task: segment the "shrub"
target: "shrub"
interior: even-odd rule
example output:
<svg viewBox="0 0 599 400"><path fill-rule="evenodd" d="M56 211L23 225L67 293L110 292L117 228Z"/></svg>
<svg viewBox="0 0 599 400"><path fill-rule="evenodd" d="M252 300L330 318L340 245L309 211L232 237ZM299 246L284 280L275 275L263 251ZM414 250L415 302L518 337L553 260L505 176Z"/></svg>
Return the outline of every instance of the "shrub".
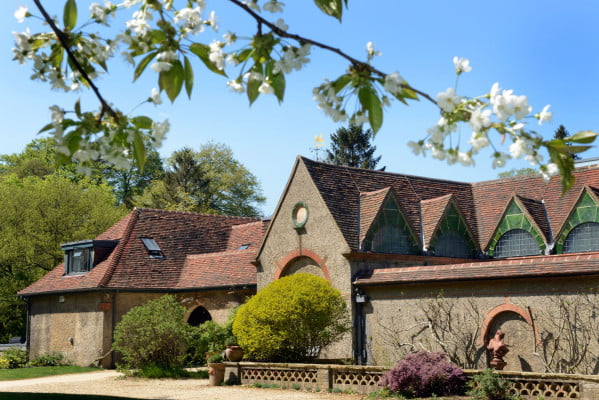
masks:
<svg viewBox="0 0 599 400"><path fill-rule="evenodd" d="M19 368L24 367L27 363L27 351L22 349L14 348L9 348L2 353L2 357L6 359L9 365L7 368Z"/></svg>
<svg viewBox="0 0 599 400"><path fill-rule="evenodd" d="M407 397L429 397L433 395L441 396L455 394L459 394L463 392L465 377L462 369L449 362L445 354L422 351L406 355L403 360L399 361L397 365L385 374L382 379L381 384L386 387L391 391Z"/></svg>
<svg viewBox="0 0 599 400"><path fill-rule="evenodd" d="M206 355L210 353L220 353L225 349L227 345L236 344L237 340L232 333L232 328L233 320L238 308L233 308L230 313L227 322L223 324L219 324L213 321L207 321L192 330L191 349L188 360L188 364L193 365L203 365L206 361Z"/></svg>
<svg viewBox="0 0 599 400"><path fill-rule="evenodd" d="M247 357L261 360L278 361L305 361L316 357L321 349L339 339L350 328L346 305L339 291L333 288L327 280L311 274L298 273L293 275L276 280L260 291L245 304L240 307L233 322L233 332Z"/></svg>
<svg viewBox="0 0 599 400"><path fill-rule="evenodd" d="M487 368L482 373L475 375L469 383L470 389L467 394L475 400L509 400L517 397L512 396L509 392L510 385L508 381L502 378L499 374L495 373L493 369Z"/></svg>
<svg viewBox="0 0 599 400"><path fill-rule="evenodd" d="M141 369L154 365L168 370L181 366L186 356L191 340L192 327L184 321L185 308L179 304L173 296L167 295L148 302L144 305L132 308L115 327L113 350L122 353L125 368L136 368Z"/></svg>
<svg viewBox="0 0 599 400"><path fill-rule="evenodd" d="M10 367L10 363L8 359L3 356L0 356L0 369L9 369Z"/></svg>
<svg viewBox="0 0 599 400"><path fill-rule="evenodd" d="M58 352L53 352L49 353L43 354L29 362L30 366L40 367L45 366L57 366L65 364L64 355Z"/></svg>

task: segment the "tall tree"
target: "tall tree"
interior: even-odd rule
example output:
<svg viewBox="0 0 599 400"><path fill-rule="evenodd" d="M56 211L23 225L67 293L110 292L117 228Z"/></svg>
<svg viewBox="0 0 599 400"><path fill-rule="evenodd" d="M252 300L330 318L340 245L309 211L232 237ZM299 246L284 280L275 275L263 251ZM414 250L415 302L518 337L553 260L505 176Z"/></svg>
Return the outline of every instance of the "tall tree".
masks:
<svg viewBox="0 0 599 400"><path fill-rule="evenodd" d="M256 177L245 168L239 161L234 158L232 150L227 145L216 143L208 143L200 148L199 153L187 147L177 151L168 159L163 179L154 181L142 195L135 198L135 202L137 206L218 214L244 216L261 216L258 206L265 201L260 185Z"/></svg>
<svg viewBox="0 0 599 400"><path fill-rule="evenodd" d="M327 153L325 161L332 164L369 169L376 169L377 165L382 156L374 157L376 146L372 146L371 141L373 137L373 133L371 129L364 130L361 125L351 125L347 128L343 127L339 129L331 135L331 149L327 149ZM379 169L385 171L385 166Z"/></svg>
<svg viewBox="0 0 599 400"><path fill-rule="evenodd" d="M16 296L16 292L30 284L61 262L63 255L59 244L73 241L93 238L106 229L124 215L125 210L114 206L114 198L108 186L98 185L86 178L76 182L68 178L54 174L43 177L30 177L20 178L15 174L0 175L0 258L0 342L6 340L10 337L24 334L25 321L23 304Z"/></svg>

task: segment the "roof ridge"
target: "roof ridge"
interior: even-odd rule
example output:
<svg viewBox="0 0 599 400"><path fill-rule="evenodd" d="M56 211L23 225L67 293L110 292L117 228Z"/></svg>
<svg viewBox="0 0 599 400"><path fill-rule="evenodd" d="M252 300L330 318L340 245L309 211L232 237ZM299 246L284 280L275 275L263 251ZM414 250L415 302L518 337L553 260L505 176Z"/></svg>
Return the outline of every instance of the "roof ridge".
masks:
<svg viewBox="0 0 599 400"><path fill-rule="evenodd" d="M138 208L134 208L131 213L133 214L130 219L123 233L121 240L118 244L110 264L109 264L106 272L104 276L97 286L101 287L105 287L108 283L112 277L115 270L118 265L121 258L124 252L124 248L129 241L130 237L137 222L139 217L140 211Z"/></svg>
<svg viewBox="0 0 599 400"><path fill-rule="evenodd" d="M167 214L184 214L200 216L211 217L226 219L246 219L252 222L257 222L261 221L261 218L257 217L237 216L220 214L216 214L200 213L191 211L169 210L152 208L138 207L133 208L140 212L144 212L148 211L151 212L155 212Z"/></svg>

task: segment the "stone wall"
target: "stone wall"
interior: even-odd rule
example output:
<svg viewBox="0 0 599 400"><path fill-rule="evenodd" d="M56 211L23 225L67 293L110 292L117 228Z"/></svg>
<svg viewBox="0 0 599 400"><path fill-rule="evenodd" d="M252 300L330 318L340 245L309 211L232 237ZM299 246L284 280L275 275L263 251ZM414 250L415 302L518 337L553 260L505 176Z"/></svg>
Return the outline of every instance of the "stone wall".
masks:
<svg viewBox="0 0 599 400"><path fill-rule="evenodd" d="M597 373L599 354L599 337L594 327L599 321L599 296L592 294L587 296L599 282L597 278L559 278L482 281L379 286L362 288L370 298L365 310L369 364L391 366L409 352L421 350L444 351L452 355L457 364L465 368L485 368L488 364L486 344L498 329L505 333L504 340L510 351L505 358L507 371L560 372ZM582 350L587 346L585 358L563 349L553 354L556 343L566 349L574 343ZM565 308L559 305L560 300L572 313L569 317L564 314ZM565 329L559 333L557 327L561 324Z"/></svg>
<svg viewBox="0 0 599 400"><path fill-rule="evenodd" d="M88 294L71 294L48 296L36 296L30 298L30 335L29 339L30 353L30 358L35 358L50 352L60 352L69 362L80 365L90 365L110 349L110 342L108 337L103 334L106 325L110 323L110 316L108 312L101 309L100 305L104 299L101 293L90 293Z"/></svg>

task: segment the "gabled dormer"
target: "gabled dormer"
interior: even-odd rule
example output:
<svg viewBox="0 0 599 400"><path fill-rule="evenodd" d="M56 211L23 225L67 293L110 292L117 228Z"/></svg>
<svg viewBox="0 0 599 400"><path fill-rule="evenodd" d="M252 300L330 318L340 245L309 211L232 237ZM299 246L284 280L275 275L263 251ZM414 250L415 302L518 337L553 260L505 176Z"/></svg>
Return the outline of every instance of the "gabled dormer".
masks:
<svg viewBox="0 0 599 400"><path fill-rule="evenodd" d="M477 253L477 248L470 230L458 208L453 195L447 195L434 199L426 200L421 202L421 209L424 240L428 252L437 256L463 258L474 258Z"/></svg>
<svg viewBox="0 0 599 400"><path fill-rule="evenodd" d="M556 239L556 253L569 253L599 251L599 197L596 189L586 186L581 191L578 200L569 215Z"/></svg>
<svg viewBox="0 0 599 400"><path fill-rule="evenodd" d="M65 254L65 275L78 275L87 273L94 267L101 262L106 259L111 252L118 243L118 240L86 240L82 241L74 242L63 244L61 247Z"/></svg>
<svg viewBox="0 0 599 400"><path fill-rule="evenodd" d="M420 247L419 242L413 230L408 223L403 212L397 202L392 192L388 188L380 191L361 194L360 219L361 217L361 247L362 251L378 253L405 254L420 254Z"/></svg>
<svg viewBox="0 0 599 400"><path fill-rule="evenodd" d="M547 248L547 242L550 241L544 206L542 202L514 195L508 204L505 210L498 226L488 246L488 255L498 258L539 255L544 253ZM543 225L547 229L542 229Z"/></svg>

